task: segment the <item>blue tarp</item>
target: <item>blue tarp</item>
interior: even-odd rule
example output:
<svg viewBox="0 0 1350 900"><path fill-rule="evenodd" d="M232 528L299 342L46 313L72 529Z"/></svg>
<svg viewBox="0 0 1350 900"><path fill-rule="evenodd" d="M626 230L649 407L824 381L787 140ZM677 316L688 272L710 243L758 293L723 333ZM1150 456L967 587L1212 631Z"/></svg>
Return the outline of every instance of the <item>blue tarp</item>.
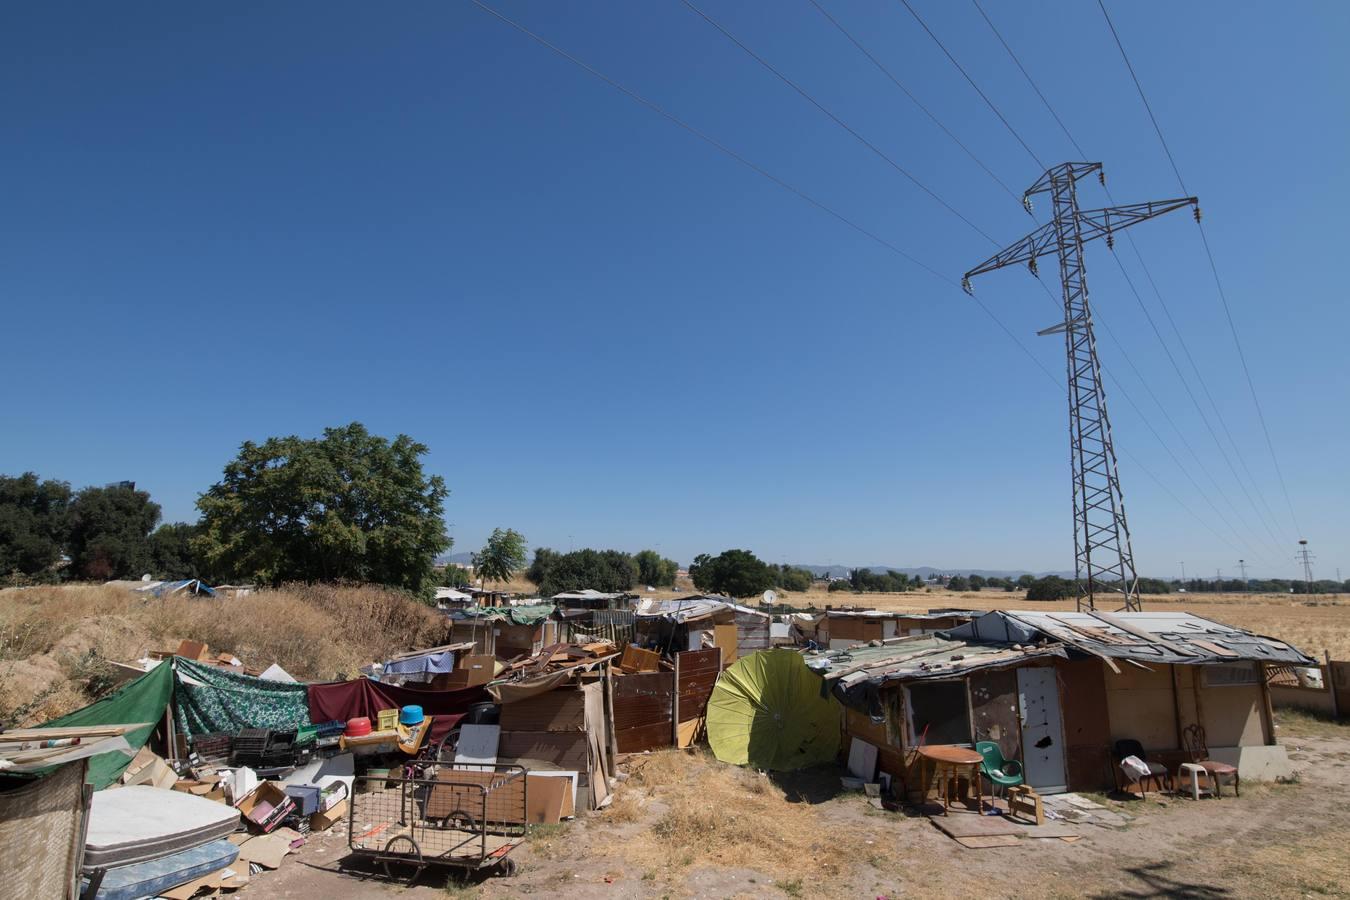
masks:
<svg viewBox="0 0 1350 900"><path fill-rule="evenodd" d="M443 651L385 662L383 666L383 675L403 675L448 673L454 669L455 657L454 650Z"/></svg>

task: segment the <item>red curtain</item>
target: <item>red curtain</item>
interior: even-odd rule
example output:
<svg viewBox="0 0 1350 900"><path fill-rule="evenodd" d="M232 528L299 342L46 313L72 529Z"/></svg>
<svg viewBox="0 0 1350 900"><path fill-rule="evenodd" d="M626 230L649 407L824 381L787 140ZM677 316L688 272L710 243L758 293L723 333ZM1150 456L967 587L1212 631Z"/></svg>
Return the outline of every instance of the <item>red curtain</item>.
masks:
<svg viewBox="0 0 1350 900"><path fill-rule="evenodd" d="M363 677L354 681L308 685L308 702L311 721L318 723L336 720L345 721L357 717L369 717L373 723L379 710L415 705L421 706L425 714L433 717L430 740L439 740L465 715L472 704L493 700L481 686L454 691L420 689L382 684Z"/></svg>

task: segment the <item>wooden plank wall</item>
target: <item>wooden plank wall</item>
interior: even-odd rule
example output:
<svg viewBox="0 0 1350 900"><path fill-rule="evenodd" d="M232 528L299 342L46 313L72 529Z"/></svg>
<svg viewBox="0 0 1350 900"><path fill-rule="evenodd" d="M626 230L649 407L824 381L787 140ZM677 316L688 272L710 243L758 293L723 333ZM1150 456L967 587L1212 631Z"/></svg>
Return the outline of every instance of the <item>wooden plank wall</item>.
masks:
<svg viewBox="0 0 1350 900"><path fill-rule="evenodd" d="M692 651L676 654L678 728L676 734L675 743L682 747L691 745L702 733L708 702L721 670L722 653L718 647L706 650Z"/></svg>
<svg viewBox="0 0 1350 900"><path fill-rule="evenodd" d="M674 672L662 672L615 675L613 681L614 726L618 752L623 753L639 752L671 746L673 739L672 705L674 682Z"/></svg>

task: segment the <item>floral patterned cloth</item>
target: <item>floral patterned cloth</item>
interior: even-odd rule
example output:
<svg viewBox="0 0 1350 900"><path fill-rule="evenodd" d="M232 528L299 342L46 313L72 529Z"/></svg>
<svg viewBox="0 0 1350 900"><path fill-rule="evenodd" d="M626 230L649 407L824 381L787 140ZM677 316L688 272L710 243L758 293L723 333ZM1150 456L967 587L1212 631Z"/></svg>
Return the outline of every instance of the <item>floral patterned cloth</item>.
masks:
<svg viewBox="0 0 1350 900"><path fill-rule="evenodd" d="M309 714L308 689L305 684L271 681L213 667L177 656L174 661L177 677L174 690L176 725L182 731L192 737L215 732L235 733L244 728L287 730L311 725Z"/></svg>

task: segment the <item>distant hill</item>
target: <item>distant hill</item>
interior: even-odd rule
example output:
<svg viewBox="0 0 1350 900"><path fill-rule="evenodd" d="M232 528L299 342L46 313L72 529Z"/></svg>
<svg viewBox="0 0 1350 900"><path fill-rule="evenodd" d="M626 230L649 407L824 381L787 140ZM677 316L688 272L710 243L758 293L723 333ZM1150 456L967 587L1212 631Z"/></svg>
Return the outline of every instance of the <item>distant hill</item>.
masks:
<svg viewBox="0 0 1350 900"><path fill-rule="evenodd" d="M985 577L1017 578L1027 573L1037 578L1052 574L1071 579L1075 576L1072 571L1054 571L1038 572L1027 570L1000 570L949 568L940 569L928 566L910 567L891 565L877 565L855 566L798 564L798 567L808 569L819 577L828 578L846 577L853 568L867 568L875 572L882 572L892 570L912 576L917 575L925 579L931 578L937 575L978 575Z"/></svg>

